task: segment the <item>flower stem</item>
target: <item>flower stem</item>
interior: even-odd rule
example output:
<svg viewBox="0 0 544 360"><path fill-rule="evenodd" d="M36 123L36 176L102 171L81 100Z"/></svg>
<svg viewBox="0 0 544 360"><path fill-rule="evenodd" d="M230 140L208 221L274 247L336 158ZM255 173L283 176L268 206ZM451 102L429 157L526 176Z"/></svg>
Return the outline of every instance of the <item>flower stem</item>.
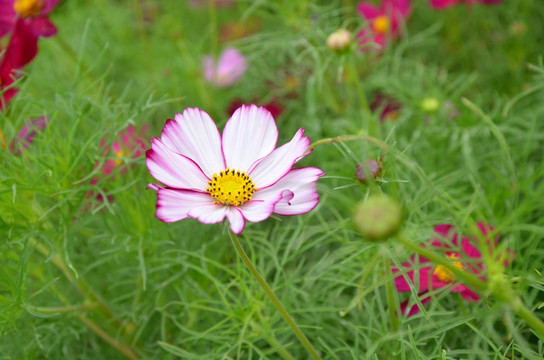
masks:
<svg viewBox="0 0 544 360"><path fill-rule="evenodd" d="M313 359L321 359L319 355L308 339L281 303L271 288L266 281L260 274L245 252L236 235L231 231L229 230L230 238L238 254L248 269L260 285L266 294L297 337L306 349Z"/></svg>
<svg viewBox="0 0 544 360"><path fill-rule="evenodd" d="M393 285L391 281L386 281L386 294L389 312L391 324L392 331L395 332L398 330L398 319L396 315L396 305L394 299L393 289ZM384 253L383 257L385 276L388 277L392 274L391 270L390 259L388 255Z"/></svg>

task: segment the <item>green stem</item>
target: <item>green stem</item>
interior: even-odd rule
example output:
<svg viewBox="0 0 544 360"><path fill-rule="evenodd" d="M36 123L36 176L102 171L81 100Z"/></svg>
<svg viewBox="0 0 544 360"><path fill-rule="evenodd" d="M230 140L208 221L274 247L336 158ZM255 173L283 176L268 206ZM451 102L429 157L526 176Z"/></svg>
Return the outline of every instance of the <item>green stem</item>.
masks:
<svg viewBox="0 0 544 360"><path fill-rule="evenodd" d="M397 322L399 321L396 315L396 305L394 300L393 285L392 281L386 281L386 294L388 305L392 331L395 332L398 330L399 323ZM389 256L384 252L383 259L384 265L384 269L386 277L392 276L390 261Z"/></svg>
<svg viewBox="0 0 544 360"><path fill-rule="evenodd" d="M233 232L229 231L230 238L238 254L248 269L257 281L291 329L306 349L312 358L315 359L320 360L321 358L315 349L291 316L289 314L266 281L260 274L245 252L237 237Z"/></svg>
<svg viewBox="0 0 544 360"><path fill-rule="evenodd" d="M361 83L353 54L350 57L349 62L351 70L351 80L355 86L360 104L363 110L364 115L368 121L368 131L370 135L375 136L377 135L376 126L375 128L374 120L371 113L367 98Z"/></svg>

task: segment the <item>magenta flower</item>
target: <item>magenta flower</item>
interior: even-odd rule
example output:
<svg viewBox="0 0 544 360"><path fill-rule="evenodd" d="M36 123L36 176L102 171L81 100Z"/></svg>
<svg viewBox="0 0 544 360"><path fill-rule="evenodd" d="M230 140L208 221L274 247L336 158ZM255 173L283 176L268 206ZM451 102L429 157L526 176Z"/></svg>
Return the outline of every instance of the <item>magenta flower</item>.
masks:
<svg viewBox="0 0 544 360"><path fill-rule="evenodd" d="M410 4L410 0L383 0L381 6L377 8L374 4L367 2L360 2L357 7L358 11L363 18L369 21L369 25L360 31L357 37L360 38L361 45L371 42L377 44L382 48L386 45L387 41L399 37L402 26L405 22L411 11Z"/></svg>
<svg viewBox="0 0 544 360"><path fill-rule="evenodd" d="M101 169L103 174L110 175L116 167L121 167L124 163L124 159L129 158L136 159L142 156L147 148L147 146L142 139L144 137L147 128L145 127L138 133L133 125L129 125L126 129L118 133L116 140L112 143L111 148L107 145L105 141L101 141L100 145L104 150L103 155L109 157L114 156L105 161ZM126 171L126 167L121 168L121 172ZM91 182L96 184L96 180Z"/></svg>
<svg viewBox="0 0 544 360"><path fill-rule="evenodd" d="M432 298L429 296L424 296L428 291L444 288L453 293L459 293L466 300L470 302L478 301L480 297L466 285L457 282L455 276L452 272L442 265L436 265L432 263L427 259L419 257L419 264L417 269L405 271L411 283L410 285L406 278L402 275L397 276L394 280L398 292L410 292L412 287L416 286L420 295L422 304L429 302ZM481 261L481 253L473 244L476 239L474 236L470 238L462 237L459 245L459 235L455 233L452 225L443 224L434 227L434 231L440 237L431 239L431 246L432 246L444 252L446 257L451 260L453 265L459 269L478 275L484 281L485 277L479 275L483 273L484 267ZM492 227L483 223L477 223L478 227L484 237L491 243L487 238L493 230ZM408 310L408 317L418 313L420 309L415 305ZM412 256L411 261L402 265L403 267L413 269L416 257ZM401 303L401 310L404 315L407 311L408 301ZM393 273L400 273L399 269L393 269ZM499 240L497 236L495 243Z"/></svg>
<svg viewBox="0 0 544 360"><path fill-rule="evenodd" d="M278 133L274 119L265 108L253 105L240 107L227 122L221 135L213 121L207 113L196 108L186 108L182 114L176 114L175 120L167 120L160 138L153 138L151 149L146 152L146 164L153 177L164 185L149 184L149 188L157 191L156 217L163 222L175 222L192 217L205 224L219 223L226 217L230 224L230 229L237 234L243 232L245 221L258 222L265 220L273 213L281 215L294 215L306 213L317 205L319 197L316 191L316 182L324 173L321 169L310 167L291 169L294 164L309 153L310 139L304 135L304 129L299 129L291 141L276 148Z"/></svg>
<svg viewBox="0 0 544 360"><path fill-rule="evenodd" d="M491 4L496 4L501 2L503 0L430 0L430 2L431 6L437 9L444 9L451 6L456 4L466 2L464 3L471 4L476 2L480 3Z"/></svg>
<svg viewBox="0 0 544 360"><path fill-rule="evenodd" d="M210 82L219 87L229 87L238 81L247 69L248 65L245 57L240 52L233 48L226 48L223 52L217 62L210 56L203 57L203 69L205 78L207 82Z"/></svg>
<svg viewBox="0 0 544 360"><path fill-rule="evenodd" d="M59 0L0 0L0 38L13 29L18 19L22 19L36 37L42 36L47 37L57 34L57 28L48 18L49 13L57 6Z"/></svg>

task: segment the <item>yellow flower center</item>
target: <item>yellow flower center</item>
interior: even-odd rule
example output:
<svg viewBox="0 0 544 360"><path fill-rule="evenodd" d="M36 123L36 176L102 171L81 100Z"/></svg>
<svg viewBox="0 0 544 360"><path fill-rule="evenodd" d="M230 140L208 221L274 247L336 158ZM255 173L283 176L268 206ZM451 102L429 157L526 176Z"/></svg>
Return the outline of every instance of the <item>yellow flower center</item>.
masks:
<svg viewBox="0 0 544 360"><path fill-rule="evenodd" d="M116 152L115 155L116 156L115 163L118 167L120 165L124 162L120 159L124 157L124 152L121 150L120 150Z"/></svg>
<svg viewBox="0 0 544 360"><path fill-rule="evenodd" d="M41 13L43 6L43 0L16 0L13 5L15 12L24 18L37 16Z"/></svg>
<svg viewBox="0 0 544 360"><path fill-rule="evenodd" d="M250 200L253 194L257 190L251 178L243 172L227 168L223 171L220 171L218 176L216 173L212 176L212 180L208 182L209 187L205 189L216 201L213 203L219 204L239 206Z"/></svg>
<svg viewBox="0 0 544 360"><path fill-rule="evenodd" d="M455 282L455 276L452 271L448 269L442 265L437 265L433 272L433 275L436 275L441 282L451 283ZM455 267L461 270L464 270L464 267L462 263L458 261L455 261L451 264ZM450 260L455 260L461 257L457 254L445 255Z"/></svg>
<svg viewBox="0 0 544 360"><path fill-rule="evenodd" d="M374 31L380 34L386 34L388 30L390 25L390 21L388 17L384 15L381 15L374 19L372 23L372 28L373 26Z"/></svg>

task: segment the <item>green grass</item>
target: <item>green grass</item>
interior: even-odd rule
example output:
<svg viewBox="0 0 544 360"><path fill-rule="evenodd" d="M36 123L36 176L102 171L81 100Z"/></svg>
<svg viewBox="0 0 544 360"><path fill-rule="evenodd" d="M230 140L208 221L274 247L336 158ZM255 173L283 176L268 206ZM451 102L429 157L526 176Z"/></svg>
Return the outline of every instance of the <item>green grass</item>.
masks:
<svg viewBox="0 0 544 360"><path fill-rule="evenodd" d="M286 108L277 120L280 145L302 126L313 142L342 135L373 135L387 145L382 147L360 140L319 144L300 166L318 166L328 174L317 182L321 203L308 214L292 217L275 216L261 223L248 223L240 239L249 256L324 359L541 359L544 355L542 334L537 334L493 288L477 303L464 302L458 295L438 290L419 315L391 320L386 290L394 278L384 272L384 261L400 265L413 254L394 237L383 243L369 242L355 230L351 221L356 204L372 194L385 192L403 206L404 220L399 235L416 244L431 238L433 226L443 223L454 224L459 232L468 236L472 223L484 220L500 232L500 249L516 252L515 258L498 277L541 319L543 301L544 169L542 146L544 139L544 70L541 25L544 20L544 3L538 0L506 1L499 5L456 6L444 11L433 11L425 0L415 1L404 37L392 43L382 55L354 50L338 55L324 45L328 34L343 26L355 32L364 25L355 11L355 1L238 1L232 9L193 8L183 1L90 1L62 1L51 17L60 30L56 37L40 39L38 56L25 70L27 76L18 83L22 89L6 111L0 113L0 129L10 141L31 117L50 116L50 123L21 154L0 151L0 359L260 359L307 359L307 353L242 263L231 244L225 224L203 225L192 219L166 225L154 217L156 194L143 189L153 180L142 159L125 158L124 171L117 168L110 176L101 176L95 164L105 162L101 140L111 143L125 126L148 127L146 143L159 134L166 119L188 107L198 107L208 112L221 129L228 118L227 106L234 98L270 100L277 97ZM228 89L217 89L202 80L200 57L220 52L228 43L247 55L250 67L240 82ZM402 104L396 121L381 122L366 106L378 92L390 95ZM384 157L381 180L364 186L354 178L355 165L364 159ZM226 22L252 20L258 30L248 36L224 44L219 31ZM393 292L394 310L408 297L416 304L415 294ZM421 107L425 98L436 98L441 105L430 113ZM525 31L517 35L511 26L523 22ZM453 119L446 102L459 111ZM107 201L97 201L98 192Z"/></svg>

